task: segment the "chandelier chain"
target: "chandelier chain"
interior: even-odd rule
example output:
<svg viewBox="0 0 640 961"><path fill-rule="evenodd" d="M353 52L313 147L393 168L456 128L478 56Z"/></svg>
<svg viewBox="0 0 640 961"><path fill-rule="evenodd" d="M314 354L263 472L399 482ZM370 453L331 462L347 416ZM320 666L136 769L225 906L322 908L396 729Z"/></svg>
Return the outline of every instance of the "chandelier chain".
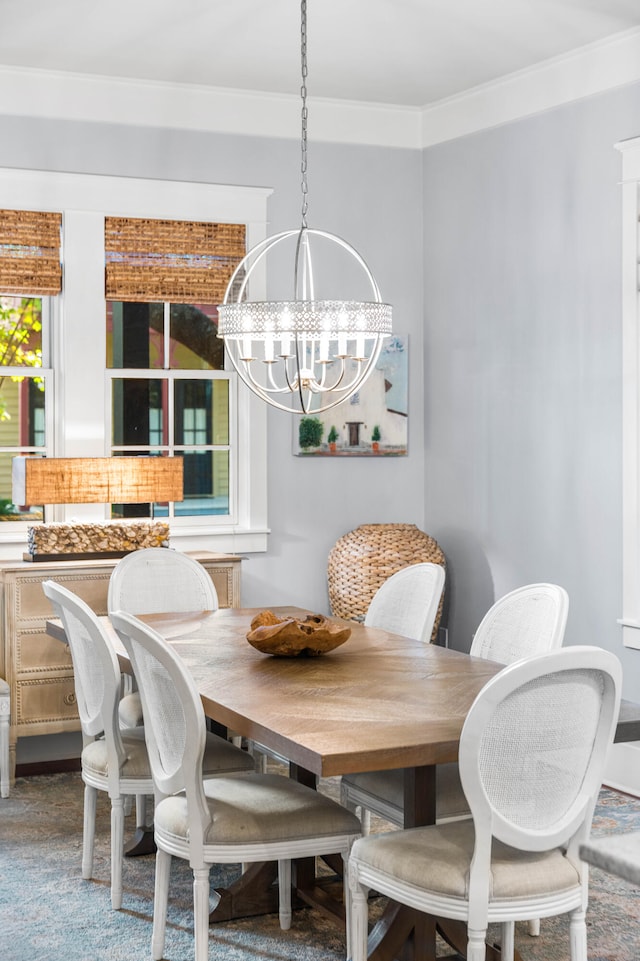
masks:
<svg viewBox="0 0 640 961"><path fill-rule="evenodd" d="M301 85L300 92L302 101L301 116L301 181L302 199L301 218L302 228L307 228L308 196L307 167L307 126L308 122L307 91L306 83L308 70L307 65L307 5L306 0L301 0Z"/></svg>

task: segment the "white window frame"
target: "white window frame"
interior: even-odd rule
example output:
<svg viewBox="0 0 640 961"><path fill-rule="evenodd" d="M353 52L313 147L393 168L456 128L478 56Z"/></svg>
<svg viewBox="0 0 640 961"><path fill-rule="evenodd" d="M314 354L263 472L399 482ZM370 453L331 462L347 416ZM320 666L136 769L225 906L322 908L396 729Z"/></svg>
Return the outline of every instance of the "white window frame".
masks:
<svg viewBox="0 0 640 961"><path fill-rule="evenodd" d="M106 382L106 340L104 280L104 216L245 223L249 248L266 237L266 208L271 189L0 168L0 207L63 212L63 292L59 299L60 315L54 329L52 368L55 372L54 401L55 426L53 444L56 456L106 456L109 452L107 391L97 386ZM183 550L206 547L223 552L250 552L267 550L266 431L266 405L242 385L237 385L232 437L239 450L234 517L224 525L212 525L204 516L171 528L171 545ZM107 505L75 505L57 508L54 519L65 521L107 519ZM266 285L264 268L252 285L252 296L264 296ZM0 543L25 543L17 531L0 535Z"/></svg>
<svg viewBox="0 0 640 961"><path fill-rule="evenodd" d="M619 621L623 630L623 643L625 647L640 650L640 137L615 144L622 154L622 287L623 329L623 614Z"/></svg>

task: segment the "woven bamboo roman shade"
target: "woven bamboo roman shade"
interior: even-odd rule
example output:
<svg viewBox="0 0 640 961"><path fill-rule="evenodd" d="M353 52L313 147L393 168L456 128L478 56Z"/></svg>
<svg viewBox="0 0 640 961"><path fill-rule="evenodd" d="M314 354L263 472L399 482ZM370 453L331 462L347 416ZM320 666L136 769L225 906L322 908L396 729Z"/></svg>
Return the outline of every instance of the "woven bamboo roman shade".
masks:
<svg viewBox="0 0 640 961"><path fill-rule="evenodd" d="M200 303L217 304L222 301L231 274L245 254L245 225L107 217L105 221L106 299L132 302L166 301L176 303Z"/></svg>
<svg viewBox="0 0 640 961"><path fill-rule="evenodd" d="M0 213L0 291L4 293L43 295L55 295L61 291L62 277L60 254L61 213L2 209Z"/></svg>

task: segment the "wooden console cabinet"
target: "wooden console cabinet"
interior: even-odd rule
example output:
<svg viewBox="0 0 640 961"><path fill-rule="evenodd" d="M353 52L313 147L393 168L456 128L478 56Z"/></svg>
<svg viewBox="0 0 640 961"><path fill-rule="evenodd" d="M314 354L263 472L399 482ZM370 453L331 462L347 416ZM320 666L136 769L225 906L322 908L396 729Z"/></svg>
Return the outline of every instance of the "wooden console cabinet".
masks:
<svg viewBox="0 0 640 961"><path fill-rule="evenodd" d="M9 682L11 703L10 722L10 773L12 781L15 773L16 743L19 737L76 731L80 729L76 705L72 664L68 647L44 633L46 620L52 617L52 609L40 586L44 580L53 579L78 595L99 615L106 614L109 578L117 559L84 561L26 562L0 562L0 597L3 637L0 646L0 676ZM238 607L240 603L240 557L203 551L188 552L207 568L216 588L220 607Z"/></svg>

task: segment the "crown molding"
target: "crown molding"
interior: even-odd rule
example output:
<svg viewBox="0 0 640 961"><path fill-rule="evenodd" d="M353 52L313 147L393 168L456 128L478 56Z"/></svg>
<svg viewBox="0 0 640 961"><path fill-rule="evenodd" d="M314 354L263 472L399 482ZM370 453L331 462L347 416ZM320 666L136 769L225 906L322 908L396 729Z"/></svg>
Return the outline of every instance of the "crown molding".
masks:
<svg viewBox="0 0 640 961"><path fill-rule="evenodd" d="M255 136L299 139L300 101L298 95L277 95L196 85L133 80L62 72L0 66L0 114L66 120L85 121ZM313 119L312 139L317 142L332 142L420 149L421 113L420 108L316 98L310 99Z"/></svg>
<svg viewBox="0 0 640 961"><path fill-rule="evenodd" d="M478 86L459 95L445 99L422 108L422 146L427 147L510 122L640 80L640 28L634 28L524 70L513 73L496 81Z"/></svg>
<svg viewBox="0 0 640 961"><path fill-rule="evenodd" d="M320 98L310 100L313 118L313 141L414 149L424 148L519 119L620 86L640 81L640 28L635 28L572 52L421 108ZM0 66L0 114L254 136L297 139L299 135L299 96L179 84Z"/></svg>

